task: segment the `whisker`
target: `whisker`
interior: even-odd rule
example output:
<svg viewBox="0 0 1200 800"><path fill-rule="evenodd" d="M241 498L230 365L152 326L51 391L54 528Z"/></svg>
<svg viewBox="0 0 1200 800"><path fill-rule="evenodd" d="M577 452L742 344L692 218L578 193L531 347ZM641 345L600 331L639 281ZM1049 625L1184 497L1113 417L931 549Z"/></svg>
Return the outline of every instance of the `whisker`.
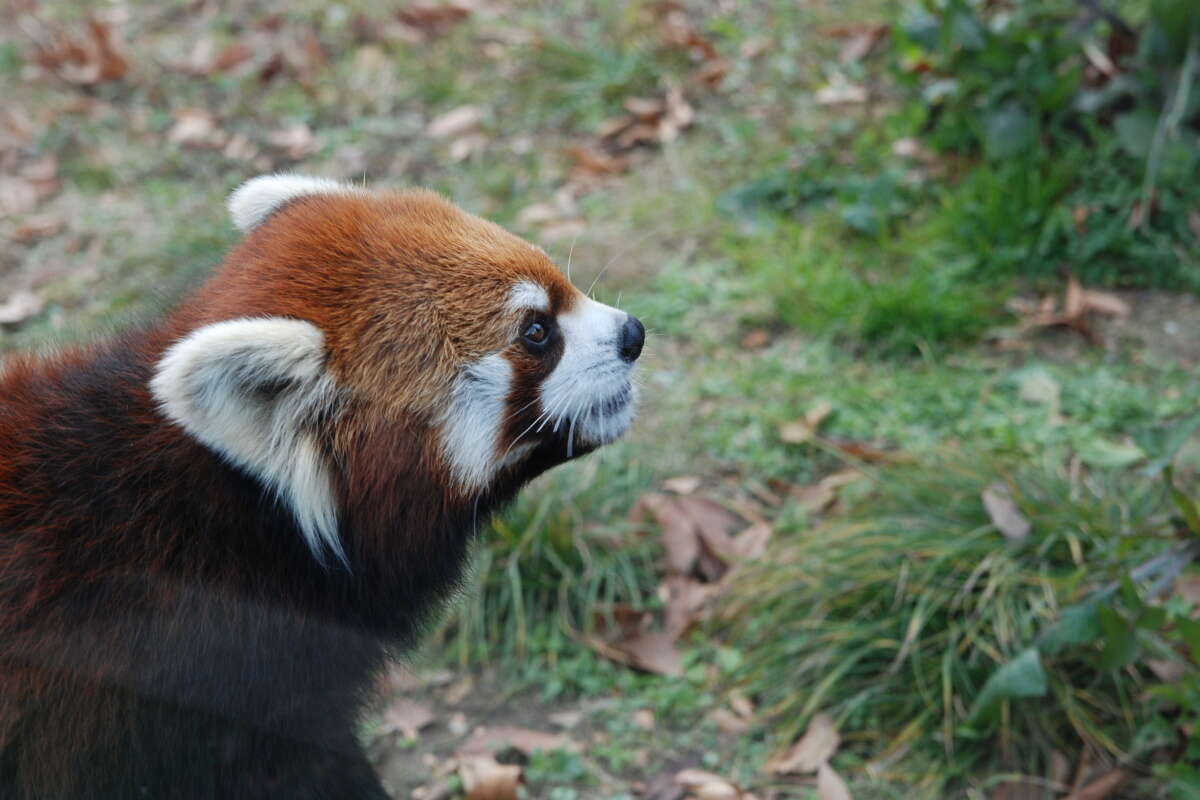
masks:
<svg viewBox="0 0 1200 800"><path fill-rule="evenodd" d="M609 260L595 277L585 293L590 297L593 289L600 279L611 266L620 258L630 252L656 232L652 230L645 233L632 243L618 252Z"/></svg>
<svg viewBox="0 0 1200 800"><path fill-rule="evenodd" d="M580 235L578 231L573 238L569 251L568 257L565 270L568 281L571 281L571 265L573 253L575 246Z"/></svg>

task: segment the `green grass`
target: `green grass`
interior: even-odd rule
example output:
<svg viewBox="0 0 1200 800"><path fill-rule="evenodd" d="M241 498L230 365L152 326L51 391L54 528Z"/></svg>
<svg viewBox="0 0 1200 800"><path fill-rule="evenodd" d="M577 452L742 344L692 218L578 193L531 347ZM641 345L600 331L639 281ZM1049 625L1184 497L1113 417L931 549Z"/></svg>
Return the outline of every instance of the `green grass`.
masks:
<svg viewBox="0 0 1200 800"><path fill-rule="evenodd" d="M1129 482L1125 474L1100 471L1083 481L1071 479L1066 466L1047 458L1014 466L973 457L968 461L930 461L885 472L846 518L809 530L795 530L774 560L744 577L737 601L728 610L731 643L754 656L732 679L764 702L770 728L786 742L817 710L832 713L863 759L903 746L914 748L913 761L944 759L945 767L927 789L940 794L978 774L1011 771L1040 776L1051 751L1074 751L1082 740L1117 757L1145 757L1134 744L1149 709L1137 699L1153 681L1145 669L1103 670L1093 656L1104 648L1092 643L1042 655L1049 685L1043 697L1004 700L998 713L988 716L975 712L987 680L1061 620L1063 610L1169 546L1172 534L1162 485ZM1022 543L1009 543L989 524L979 499L983 487L997 480L1006 482L1034 527Z"/></svg>

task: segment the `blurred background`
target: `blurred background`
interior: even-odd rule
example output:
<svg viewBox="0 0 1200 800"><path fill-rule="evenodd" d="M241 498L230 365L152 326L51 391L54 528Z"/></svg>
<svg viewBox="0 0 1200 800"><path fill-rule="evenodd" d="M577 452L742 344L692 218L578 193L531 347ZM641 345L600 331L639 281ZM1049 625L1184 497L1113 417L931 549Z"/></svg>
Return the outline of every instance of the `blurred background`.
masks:
<svg viewBox="0 0 1200 800"><path fill-rule="evenodd" d="M478 542L473 580L422 651L390 676L386 702L361 732L396 798L990 798L1200 798L1200 573L1193 563L1200 547L1200 13L1193 0L631 0L623 3L519 0L101 2L5 0L0 23L0 354L90 338L153 313L202 280L236 239L222 202L243 179L287 169L383 186L425 185L543 245L581 287L640 316L651 330L643 374L644 412L628 440L543 478Z"/></svg>

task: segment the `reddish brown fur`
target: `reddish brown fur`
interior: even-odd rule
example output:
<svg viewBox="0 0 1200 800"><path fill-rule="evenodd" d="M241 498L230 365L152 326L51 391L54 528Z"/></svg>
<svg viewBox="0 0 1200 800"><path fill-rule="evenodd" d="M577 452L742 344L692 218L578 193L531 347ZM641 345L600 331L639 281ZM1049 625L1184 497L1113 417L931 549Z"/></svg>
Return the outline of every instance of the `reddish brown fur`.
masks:
<svg viewBox="0 0 1200 800"><path fill-rule="evenodd" d="M511 286L524 278L545 287L557 311L568 309L579 295L539 249L425 191L382 195L353 193L297 198L248 235L209 282L160 323L117 340L45 360L15 359L0 374L0 798L134 796L138 786L172 787L173 796L382 797L353 741L353 725L387 645L410 642L430 608L456 584L471 527L534 475L563 460L561 441L544 440L526 463L477 497L452 488L432 430L458 368L511 342L522 317L503 309ZM324 331L329 369L344 392L339 409L316 431L333 471L350 571L325 570L311 557L286 510L262 496L262 488L163 418L147 385L165 348L202 325L249 316L285 316L312 322ZM196 750L208 736L218 751ZM534 371L513 352L517 370Z"/></svg>

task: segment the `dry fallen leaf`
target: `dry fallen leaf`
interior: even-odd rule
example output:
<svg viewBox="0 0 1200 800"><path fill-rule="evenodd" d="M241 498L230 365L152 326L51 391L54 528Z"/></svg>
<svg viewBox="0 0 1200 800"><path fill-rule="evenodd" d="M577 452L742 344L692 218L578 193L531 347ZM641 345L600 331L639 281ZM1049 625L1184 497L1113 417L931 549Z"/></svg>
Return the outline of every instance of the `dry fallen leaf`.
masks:
<svg viewBox="0 0 1200 800"><path fill-rule="evenodd" d="M840 743L840 738L832 718L825 713L817 713L812 719L805 733L789 750L774 757L767 764L768 771L775 774L798 774L815 772L835 754Z"/></svg>
<svg viewBox="0 0 1200 800"><path fill-rule="evenodd" d="M1021 541L1027 537L1031 529L1031 523L1021 511L1012 495L1010 488L1002 482L996 482L987 486L982 493L982 502L993 525L1010 541Z"/></svg>
<svg viewBox="0 0 1200 800"><path fill-rule="evenodd" d="M592 146L581 144L577 144L566 147L566 153L574 162L573 172L585 177L593 177L619 174L626 171L630 165L628 157L611 155Z"/></svg>
<svg viewBox="0 0 1200 800"><path fill-rule="evenodd" d="M470 737L457 749L460 755L474 755L491 754L511 747L528 754L538 750L546 752L558 750L579 751L579 746L572 739L562 734L551 733L515 726L482 727L475 728Z"/></svg>
<svg viewBox="0 0 1200 800"><path fill-rule="evenodd" d="M608 647L615 655L610 658L650 673L673 677L682 675L682 657L675 645L676 638L672 633L647 631L609 643Z"/></svg>
<svg viewBox="0 0 1200 800"><path fill-rule="evenodd" d="M458 771L464 793L469 800L517 800L522 768L517 765L500 764L490 756L465 756L458 759Z"/></svg>
<svg viewBox="0 0 1200 800"><path fill-rule="evenodd" d="M445 691L443 696L446 703L453 705L457 705L463 701L474 689L474 681L471 675L467 674L449 686Z"/></svg>
<svg viewBox="0 0 1200 800"><path fill-rule="evenodd" d="M225 140L224 134L218 129L215 116L204 109L186 108L174 112L175 122L167 133L167 140L175 144L193 147L209 147L214 148L222 146Z"/></svg>
<svg viewBox="0 0 1200 800"><path fill-rule="evenodd" d="M434 3L416 2L407 4L396 12L397 18L404 24L430 37L443 35L456 25L466 20L472 12L472 6L463 2L452 2Z"/></svg>
<svg viewBox="0 0 1200 800"><path fill-rule="evenodd" d="M380 730L381 735L399 731L405 738L412 739L417 737L421 729L432 723L435 719L433 708L428 704L405 698L398 698L389 704L385 712Z"/></svg>
<svg viewBox="0 0 1200 800"><path fill-rule="evenodd" d="M665 479L662 483L664 489L682 495L687 495L692 493L702 485L702 478L695 476L678 476L671 478Z"/></svg>
<svg viewBox="0 0 1200 800"><path fill-rule="evenodd" d="M852 30L847 30L848 35L839 52L839 61L843 64L848 64L860 61L872 52L875 48L890 32L890 27L885 24L864 24Z"/></svg>
<svg viewBox="0 0 1200 800"><path fill-rule="evenodd" d="M11 233L9 238L17 243L29 244L58 233L64 229L65 223L61 217L49 214L44 214L24 219Z"/></svg>
<svg viewBox="0 0 1200 800"><path fill-rule="evenodd" d="M287 156L294 160L300 160L312 154L317 148L315 136L309 127L301 121L281 129L270 132L267 136L268 143L284 151Z"/></svg>
<svg viewBox="0 0 1200 800"><path fill-rule="evenodd" d="M87 20L86 36L76 38L60 28L51 28L36 20L27 18L23 21L24 33L34 42L35 58L39 64L68 83L90 86L123 78L128 70L128 63L110 25L93 18Z"/></svg>
<svg viewBox="0 0 1200 800"><path fill-rule="evenodd" d="M1129 780L1130 774L1122 769L1114 769L1080 789L1075 790L1063 800L1104 800L1113 794Z"/></svg>
<svg viewBox="0 0 1200 800"><path fill-rule="evenodd" d="M1090 340L1095 341L1096 337L1087 320L1088 313L1096 313L1121 319L1127 318L1131 312L1129 304L1113 293L1084 288L1074 276L1069 276L1065 291L1062 311L1058 310L1057 302L1050 296L1044 297L1038 305L1024 311L1025 317L1021 320L1020 329L1027 330L1048 327L1065 327L1076 331Z"/></svg>
<svg viewBox="0 0 1200 800"><path fill-rule="evenodd" d="M732 783L718 774L699 769L685 769L675 774L675 782L689 790L692 795L699 800L738 800L741 794L738 788Z"/></svg>
<svg viewBox="0 0 1200 800"><path fill-rule="evenodd" d="M740 342L742 348L750 350L755 350L763 348L770 344L772 337L771 332L765 329L757 328L749 331L743 336Z"/></svg>
<svg viewBox="0 0 1200 800"><path fill-rule="evenodd" d="M446 139L455 138L476 130L480 127L484 117L484 112L481 107L473 105L464 105L446 112L434 118L426 127L425 134L434 139Z"/></svg>
<svg viewBox="0 0 1200 800"><path fill-rule="evenodd" d="M803 417L782 425L779 432L781 441L788 444L799 444L809 441L817 432L822 424L834 410L831 404L825 401L820 401L805 413Z"/></svg>
<svg viewBox="0 0 1200 800"><path fill-rule="evenodd" d="M659 595L664 601L665 609L664 630L677 637L681 636L695 623L707 618L710 601L722 590L719 585L702 583L691 578L679 575L672 575L665 578L659 588Z"/></svg>
<svg viewBox="0 0 1200 800"><path fill-rule="evenodd" d="M694 524L688 516L672 498L658 493L650 493L640 497L631 510L629 517L630 521L636 524L647 517L653 517L660 527L666 552L667 565L669 572L685 575L690 573L699 554L699 543L695 530Z"/></svg>
<svg viewBox="0 0 1200 800"><path fill-rule="evenodd" d="M38 202L38 193L36 187L32 182L18 177L0 176L0 216L16 215L25 213L35 208Z"/></svg>
<svg viewBox="0 0 1200 800"><path fill-rule="evenodd" d="M733 711L725 707L721 707L716 709L709 714L710 719L716 724L718 728L726 733L733 735L739 735L745 732L750 726L750 721L740 716Z"/></svg>
<svg viewBox="0 0 1200 800"><path fill-rule="evenodd" d="M11 295L6 302L0 304L0 325L15 325L33 317L40 313L45 304L43 298L31 292L25 291L20 291Z"/></svg>
<svg viewBox="0 0 1200 800"><path fill-rule="evenodd" d="M862 472L853 468L849 468L827 475L814 485L792 487L789 493L794 500L806 508L811 513L821 513L832 507L838 498L838 493L841 488L864 477Z"/></svg>
<svg viewBox="0 0 1200 800"><path fill-rule="evenodd" d="M822 763L817 771L817 791L819 800L852 800L852 796L844 780L826 763Z"/></svg>

